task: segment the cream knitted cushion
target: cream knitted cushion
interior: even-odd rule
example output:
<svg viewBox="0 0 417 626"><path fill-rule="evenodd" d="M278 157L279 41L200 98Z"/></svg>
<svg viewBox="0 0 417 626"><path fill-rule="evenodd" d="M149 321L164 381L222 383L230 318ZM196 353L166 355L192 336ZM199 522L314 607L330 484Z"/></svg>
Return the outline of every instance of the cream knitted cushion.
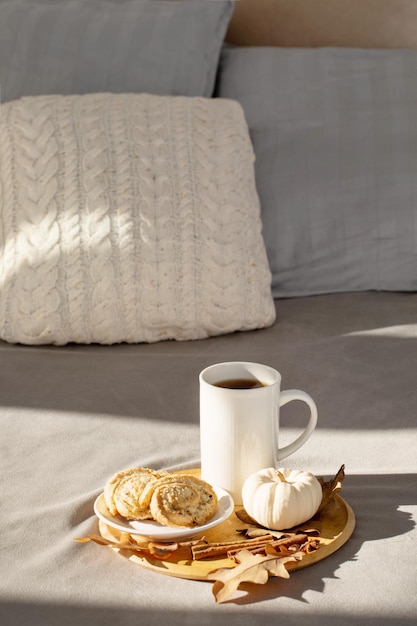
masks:
<svg viewBox="0 0 417 626"><path fill-rule="evenodd" d="M0 337L8 341L32 344L151 342L168 339L186 340L267 326L274 321L275 311L270 288L271 279L261 231L259 202L254 182L253 153L243 112L236 102L225 100L133 94L93 94L78 96L33 96L1 105L0 120L0 246Z"/></svg>

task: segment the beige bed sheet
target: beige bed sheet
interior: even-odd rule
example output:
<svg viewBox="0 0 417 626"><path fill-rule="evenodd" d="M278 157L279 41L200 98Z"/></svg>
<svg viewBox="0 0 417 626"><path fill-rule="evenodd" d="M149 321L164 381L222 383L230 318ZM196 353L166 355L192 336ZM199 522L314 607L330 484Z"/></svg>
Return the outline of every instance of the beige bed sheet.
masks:
<svg viewBox="0 0 417 626"><path fill-rule="evenodd" d="M352 293L277 301L277 321L272 328L191 342L168 342L150 345L34 347L0 344L0 542L1 564L0 589L0 623L6 626L96 626L152 624L244 626L282 624L343 626L347 624L412 626L417 621L417 367L417 295L400 293ZM266 586L245 587L229 602L216 606L209 583L167 577L143 569L104 547L77 544L73 539L98 530L92 504L112 472L135 465L163 468L193 467L199 465L198 372L211 363L236 359L261 361L281 370L284 388L304 388L318 401L319 426L307 444L286 461L289 467L305 468L323 476L332 474L345 462L344 496L355 512L358 524L349 542L331 557L306 569L294 572L289 580L271 579ZM283 441L296 433L305 417L296 405L282 413Z"/></svg>

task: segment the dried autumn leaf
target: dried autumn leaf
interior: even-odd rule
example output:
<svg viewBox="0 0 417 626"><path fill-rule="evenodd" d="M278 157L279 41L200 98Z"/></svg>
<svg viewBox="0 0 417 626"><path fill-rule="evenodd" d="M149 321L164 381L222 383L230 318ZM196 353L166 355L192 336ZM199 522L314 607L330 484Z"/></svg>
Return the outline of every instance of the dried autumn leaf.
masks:
<svg viewBox="0 0 417 626"><path fill-rule="evenodd" d="M320 535L320 531L316 528L311 528L305 529L303 528L296 531L296 534L305 534L311 536L318 536Z"/></svg>
<svg viewBox="0 0 417 626"><path fill-rule="evenodd" d="M91 541L99 545L111 547L113 548L133 550L137 552L142 552L148 550L148 544L142 544L130 542L122 542L112 541L105 538L100 535L89 533L88 536L80 538L75 538L74 540L80 543L86 543Z"/></svg>
<svg viewBox="0 0 417 626"><path fill-rule="evenodd" d="M235 514L238 518L241 521L246 524L248 524L259 527L259 524L254 520L248 514L244 508L241 508L235 512Z"/></svg>
<svg viewBox="0 0 417 626"><path fill-rule="evenodd" d="M229 599L237 590L240 584L244 582L251 582L257 584L265 584L268 580L269 576L276 576L284 578L289 578L289 574L285 566L287 562L302 559L302 553L295 553L290 556L263 555L253 554L247 550L241 550L235 557L238 562L237 566L233 568L222 568L209 573L207 577L210 580L214 580L213 593L217 604Z"/></svg>
<svg viewBox="0 0 417 626"><path fill-rule="evenodd" d="M284 536L284 533L280 531L275 531L258 526L259 527L253 528L249 528L237 529L237 533L245 536L249 538L259 538L270 535L276 538L280 538Z"/></svg>
<svg viewBox="0 0 417 626"><path fill-rule="evenodd" d="M323 478L319 478L319 481L322 487L322 500L317 513L318 514L324 509L334 496L337 493L342 490L342 483L345 477L344 470L346 466L342 465L335 476L329 480L325 482Z"/></svg>
<svg viewBox="0 0 417 626"><path fill-rule="evenodd" d="M179 549L180 546L179 543L175 542L168 544L149 542L148 547L150 554L155 557L159 559L169 558L175 551Z"/></svg>
<svg viewBox="0 0 417 626"><path fill-rule="evenodd" d="M190 547L196 544L199 540L181 542L163 543L148 541L142 541L132 540L121 542L106 539L100 535L90 533L87 537L75 538L74 540L80 543L87 543L91 541L99 545L125 550L130 550L140 555L151 557L156 559L163 560L170 558L175 552L181 548Z"/></svg>

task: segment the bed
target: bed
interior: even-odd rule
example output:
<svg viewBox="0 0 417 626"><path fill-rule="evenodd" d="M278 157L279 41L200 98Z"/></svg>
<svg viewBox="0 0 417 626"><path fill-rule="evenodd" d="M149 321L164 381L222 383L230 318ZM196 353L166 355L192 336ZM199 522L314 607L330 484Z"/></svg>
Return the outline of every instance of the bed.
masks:
<svg viewBox="0 0 417 626"><path fill-rule="evenodd" d="M148 2L97 0L0 0L0 76L2 100L0 122L1 245L0 292L1 547L0 620L4 626L182 624L411 625L417 620L417 420L417 221L415 173L417 162L415 8L412 0L341 2L266 0L152 0ZM266 584L243 584L229 601L216 605L210 581L187 579L150 570L109 547L74 541L100 532L93 505L110 476L124 468L139 466L172 471L198 469L200 463L198 374L210 364L232 360L265 363L281 371L283 389L302 388L317 401L318 425L308 442L285 462L327 479L346 466L341 495L355 515L354 529L345 544L327 558L291 573L289 580L271 576ZM306 419L296 403L281 412L282 438L292 440Z"/></svg>

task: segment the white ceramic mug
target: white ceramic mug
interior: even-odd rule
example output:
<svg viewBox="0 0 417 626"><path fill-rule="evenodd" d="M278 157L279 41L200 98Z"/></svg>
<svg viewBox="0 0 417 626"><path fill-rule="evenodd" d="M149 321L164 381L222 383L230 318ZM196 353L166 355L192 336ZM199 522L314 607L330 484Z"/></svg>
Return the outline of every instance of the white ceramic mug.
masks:
<svg viewBox="0 0 417 626"><path fill-rule="evenodd" d="M241 504L241 492L244 481L251 474L265 467L278 467L278 463L301 447L310 436L316 427L318 414L316 404L309 394L297 389L280 391L281 375L277 370L265 365L248 362L227 362L209 366L200 373L200 425L201 477L211 484L224 488L231 494L236 504ZM293 400L301 400L309 406L310 416L306 428L293 442L280 449L278 445L279 421L279 408ZM231 388L227 386L233 381L246 381L254 381L247 385L260 384L251 388ZM226 386L218 386L219 382Z"/></svg>

